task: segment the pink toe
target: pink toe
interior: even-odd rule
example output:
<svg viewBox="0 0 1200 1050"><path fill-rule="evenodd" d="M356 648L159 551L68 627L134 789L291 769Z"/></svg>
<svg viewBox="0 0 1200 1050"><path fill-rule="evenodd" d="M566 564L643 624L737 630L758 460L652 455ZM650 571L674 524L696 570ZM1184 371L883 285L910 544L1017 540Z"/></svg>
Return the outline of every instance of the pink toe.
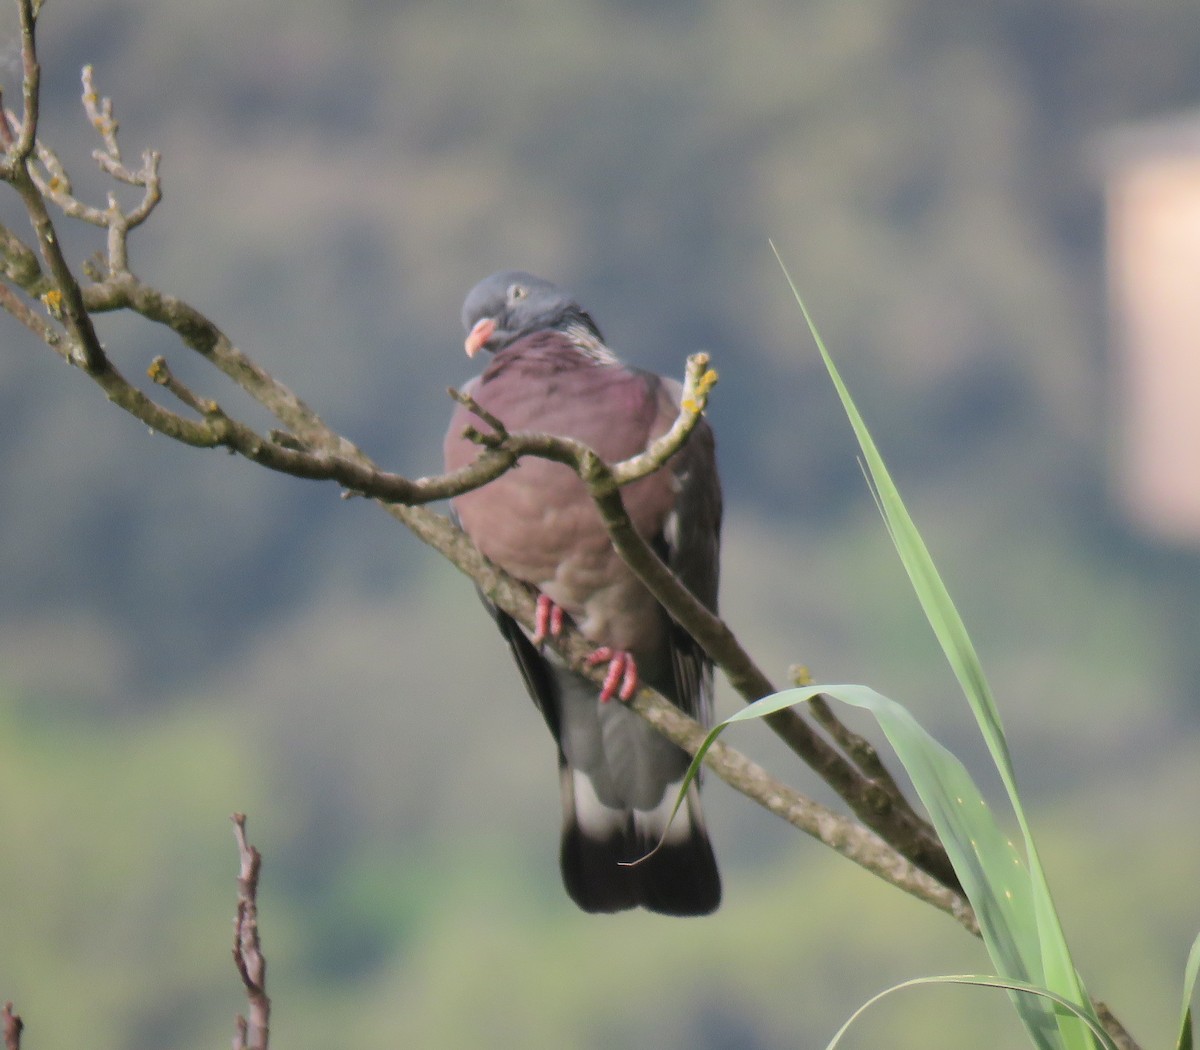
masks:
<svg viewBox="0 0 1200 1050"><path fill-rule="evenodd" d="M592 652L586 660L591 667L607 661L608 667L599 696L600 702L607 702L616 697L624 701L630 700L636 692L639 682L636 662L630 653L603 646Z"/></svg>
<svg viewBox="0 0 1200 1050"><path fill-rule="evenodd" d="M562 632L564 617L563 609L542 593L537 599L535 614L535 630L531 640L535 646L539 646L549 637L558 637Z"/></svg>
<svg viewBox="0 0 1200 1050"><path fill-rule="evenodd" d="M633 698L639 686L639 676L635 660L631 654L626 654L626 660L620 688L619 697L623 702L627 702Z"/></svg>

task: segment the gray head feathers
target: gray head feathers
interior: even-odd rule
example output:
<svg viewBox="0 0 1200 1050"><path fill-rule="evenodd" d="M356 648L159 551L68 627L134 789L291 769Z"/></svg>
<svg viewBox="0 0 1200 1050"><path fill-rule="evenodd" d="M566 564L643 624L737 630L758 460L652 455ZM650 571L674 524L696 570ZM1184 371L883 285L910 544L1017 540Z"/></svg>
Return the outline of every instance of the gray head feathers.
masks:
<svg viewBox="0 0 1200 1050"><path fill-rule="evenodd" d="M468 293L462 309L462 319L465 330L473 334L484 321L491 321L486 339L479 342L478 347L496 353L522 336L538 330L553 328L564 329L572 323L585 325L598 339L603 340L598 327L570 294L551 282L526 272L513 270L495 273L481 281Z"/></svg>

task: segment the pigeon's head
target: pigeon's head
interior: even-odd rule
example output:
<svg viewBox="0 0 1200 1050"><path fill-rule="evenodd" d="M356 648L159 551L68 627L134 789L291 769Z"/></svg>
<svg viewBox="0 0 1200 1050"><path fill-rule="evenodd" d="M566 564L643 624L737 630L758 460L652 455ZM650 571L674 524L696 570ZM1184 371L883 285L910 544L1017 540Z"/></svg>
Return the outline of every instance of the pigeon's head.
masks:
<svg viewBox="0 0 1200 1050"><path fill-rule="evenodd" d="M570 294L549 281L522 271L502 271L486 278L474 287L467 296L462 311L463 324L468 333L465 343L466 354L472 357L482 349L494 353L500 351L517 339L532 332L550 328L564 328L573 323L584 325L600 339L599 330Z"/></svg>

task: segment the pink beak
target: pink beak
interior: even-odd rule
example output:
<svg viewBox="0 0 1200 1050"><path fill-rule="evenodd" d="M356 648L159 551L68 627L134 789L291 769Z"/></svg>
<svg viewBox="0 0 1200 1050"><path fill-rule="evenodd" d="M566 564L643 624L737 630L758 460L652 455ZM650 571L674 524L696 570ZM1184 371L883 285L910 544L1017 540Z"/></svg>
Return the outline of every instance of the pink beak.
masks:
<svg viewBox="0 0 1200 1050"><path fill-rule="evenodd" d="M489 317L485 317L477 321L466 338L464 346L468 357L473 358L492 337L496 328L496 323L494 319Z"/></svg>

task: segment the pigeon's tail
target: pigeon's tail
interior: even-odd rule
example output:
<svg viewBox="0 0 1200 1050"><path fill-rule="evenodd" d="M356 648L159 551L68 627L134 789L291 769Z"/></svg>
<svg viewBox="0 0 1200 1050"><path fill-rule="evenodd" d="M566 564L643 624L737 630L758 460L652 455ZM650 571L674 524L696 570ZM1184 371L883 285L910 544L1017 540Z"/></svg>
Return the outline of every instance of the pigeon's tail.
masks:
<svg viewBox="0 0 1200 1050"><path fill-rule="evenodd" d="M639 906L664 914L682 916L710 914L721 901L720 877L704 823L697 786L690 784L684 804L667 826L680 785L668 785L661 803L653 810L617 809L604 805L596 796L588 779L564 764L562 771L563 809L564 814L560 861L565 888L579 907L588 912L615 912Z"/></svg>

